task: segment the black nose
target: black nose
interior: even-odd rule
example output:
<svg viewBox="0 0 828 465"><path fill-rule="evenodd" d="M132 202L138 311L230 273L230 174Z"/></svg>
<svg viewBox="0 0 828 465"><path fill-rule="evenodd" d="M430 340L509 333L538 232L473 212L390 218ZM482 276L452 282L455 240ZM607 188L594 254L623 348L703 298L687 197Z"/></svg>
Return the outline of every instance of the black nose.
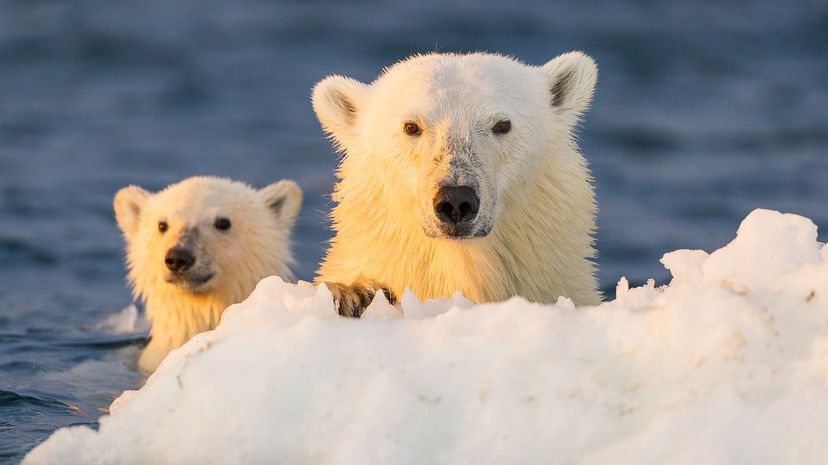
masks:
<svg viewBox="0 0 828 465"><path fill-rule="evenodd" d="M190 250L185 248L176 246L168 250L165 259L165 264L170 271L179 272L189 269L195 262L195 258Z"/></svg>
<svg viewBox="0 0 828 465"><path fill-rule="evenodd" d="M467 186L444 186L439 189L434 200L434 207L435 213L440 220L444 222L454 224L473 220L477 216L479 205L479 199L474 189Z"/></svg>

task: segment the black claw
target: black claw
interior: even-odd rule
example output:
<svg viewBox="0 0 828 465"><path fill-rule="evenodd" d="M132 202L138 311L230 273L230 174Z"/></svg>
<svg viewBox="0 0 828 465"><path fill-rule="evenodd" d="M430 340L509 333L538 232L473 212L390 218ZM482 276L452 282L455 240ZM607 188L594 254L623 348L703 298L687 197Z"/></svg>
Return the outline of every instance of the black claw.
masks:
<svg viewBox="0 0 828 465"><path fill-rule="evenodd" d="M388 302L392 304L396 303L396 298L393 293L384 287L375 285L375 283L369 280L361 280L349 286L338 283L326 283L334 298L338 311L341 316L348 317L359 318L373 300L377 290L381 290L384 294Z"/></svg>

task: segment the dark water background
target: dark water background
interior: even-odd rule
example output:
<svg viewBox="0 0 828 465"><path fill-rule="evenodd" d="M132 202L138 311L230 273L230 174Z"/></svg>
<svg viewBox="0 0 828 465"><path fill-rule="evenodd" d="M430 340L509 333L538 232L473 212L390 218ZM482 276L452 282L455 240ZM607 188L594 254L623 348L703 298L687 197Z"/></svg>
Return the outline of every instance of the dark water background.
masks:
<svg viewBox="0 0 828 465"><path fill-rule="evenodd" d="M0 0L0 463L13 463L56 428L72 424L93 424L115 395L144 381L133 366L143 334L106 336L95 325L131 301L125 285L120 237L110 207L116 189L133 182L154 190L193 174L223 175L261 186L281 178L295 178L304 189L306 202L295 233L300 277L310 279L330 234L325 219L337 159L321 132L309 104L309 88L328 73L339 73L370 81L382 67L415 52L488 50L512 54L534 65L568 50L583 49L596 58L602 71L594 104L582 132L582 147L595 172L600 206L598 243L601 285L610 289L622 273L636 283L652 276L663 282L669 277L658 262L662 253L678 248L716 249L731 239L741 219L756 206L809 215L820 227L823 242L828 224L828 10L826 2L739 1L533 2L410 1L308 2L141 0L76 1Z"/></svg>

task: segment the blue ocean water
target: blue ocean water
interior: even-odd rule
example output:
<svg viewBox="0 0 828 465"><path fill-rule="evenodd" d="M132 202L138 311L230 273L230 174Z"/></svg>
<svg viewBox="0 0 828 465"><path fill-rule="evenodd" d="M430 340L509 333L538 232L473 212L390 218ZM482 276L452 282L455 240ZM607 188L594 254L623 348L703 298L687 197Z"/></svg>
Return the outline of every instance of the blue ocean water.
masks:
<svg viewBox="0 0 828 465"><path fill-rule="evenodd" d="M581 132L581 146L594 171L600 205L598 243L601 284L610 292L621 274L638 283L652 276L662 283L670 277L657 261L664 252L679 248L715 249L731 239L741 219L753 208L763 207L809 215L820 227L823 242L828 228L828 4L822 1L549 1L488 2L425 0L401 3L386 0L280 2L253 0L219 2L148 0L70 1L8 0L0 2L0 463L14 463L57 428L74 424L94 424L115 396L144 382L135 369L135 358L145 340L143 333L109 336L96 325L131 302L124 280L121 239L111 212L111 198L120 187L134 183L154 190L195 173L227 176L261 186L282 178L296 179L305 191L305 205L295 233L299 278L311 279L330 235L326 218L337 158L320 129L309 104L310 87L327 74L339 73L370 81L384 66L416 52L489 50L510 54L537 65L560 53L579 48L595 57L601 69L596 98Z"/></svg>

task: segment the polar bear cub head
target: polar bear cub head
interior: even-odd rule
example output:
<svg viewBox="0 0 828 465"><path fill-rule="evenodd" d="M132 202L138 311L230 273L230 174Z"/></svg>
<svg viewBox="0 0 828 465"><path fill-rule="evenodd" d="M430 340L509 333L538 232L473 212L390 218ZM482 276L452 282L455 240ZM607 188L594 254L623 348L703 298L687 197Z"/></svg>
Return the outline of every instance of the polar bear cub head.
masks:
<svg viewBox="0 0 828 465"><path fill-rule="evenodd" d="M249 290L263 277L274 275L290 276L288 266L292 261L289 248L289 234L301 204L301 192L293 181L281 181L257 191L242 183L219 178L193 177L170 186L154 195L135 185L119 190L114 203L116 218L126 240L130 278L139 295L159 289L172 288L191 295L219 294L237 297Z"/></svg>
<svg viewBox="0 0 828 465"><path fill-rule="evenodd" d="M117 222L124 235L127 251L128 276L136 295L146 302L147 317L152 321L152 340L139 363L147 372L153 370L168 351L181 345L196 333L215 328L225 307L245 299L261 279L272 275L293 278L289 266L293 261L290 250L290 232L302 202L301 190L294 182L283 180L257 191L243 183L212 177L193 177L172 185L154 194L136 186L125 187L116 194L114 205Z"/></svg>
<svg viewBox="0 0 828 465"><path fill-rule="evenodd" d="M381 164L389 173L383 176L390 187L377 187L395 192L397 209L412 211L427 237L461 239L487 236L497 223L505 195L519 196L543 162L545 153L574 146L573 128L591 100L597 77L597 69L593 60L579 51L556 57L540 67L529 66L502 55L479 53L465 55L435 54L416 56L391 66L370 85L343 76L331 76L317 84L313 92L313 106L324 128L347 157L365 157L364 163ZM359 177L352 173L341 173L350 177Z"/></svg>

